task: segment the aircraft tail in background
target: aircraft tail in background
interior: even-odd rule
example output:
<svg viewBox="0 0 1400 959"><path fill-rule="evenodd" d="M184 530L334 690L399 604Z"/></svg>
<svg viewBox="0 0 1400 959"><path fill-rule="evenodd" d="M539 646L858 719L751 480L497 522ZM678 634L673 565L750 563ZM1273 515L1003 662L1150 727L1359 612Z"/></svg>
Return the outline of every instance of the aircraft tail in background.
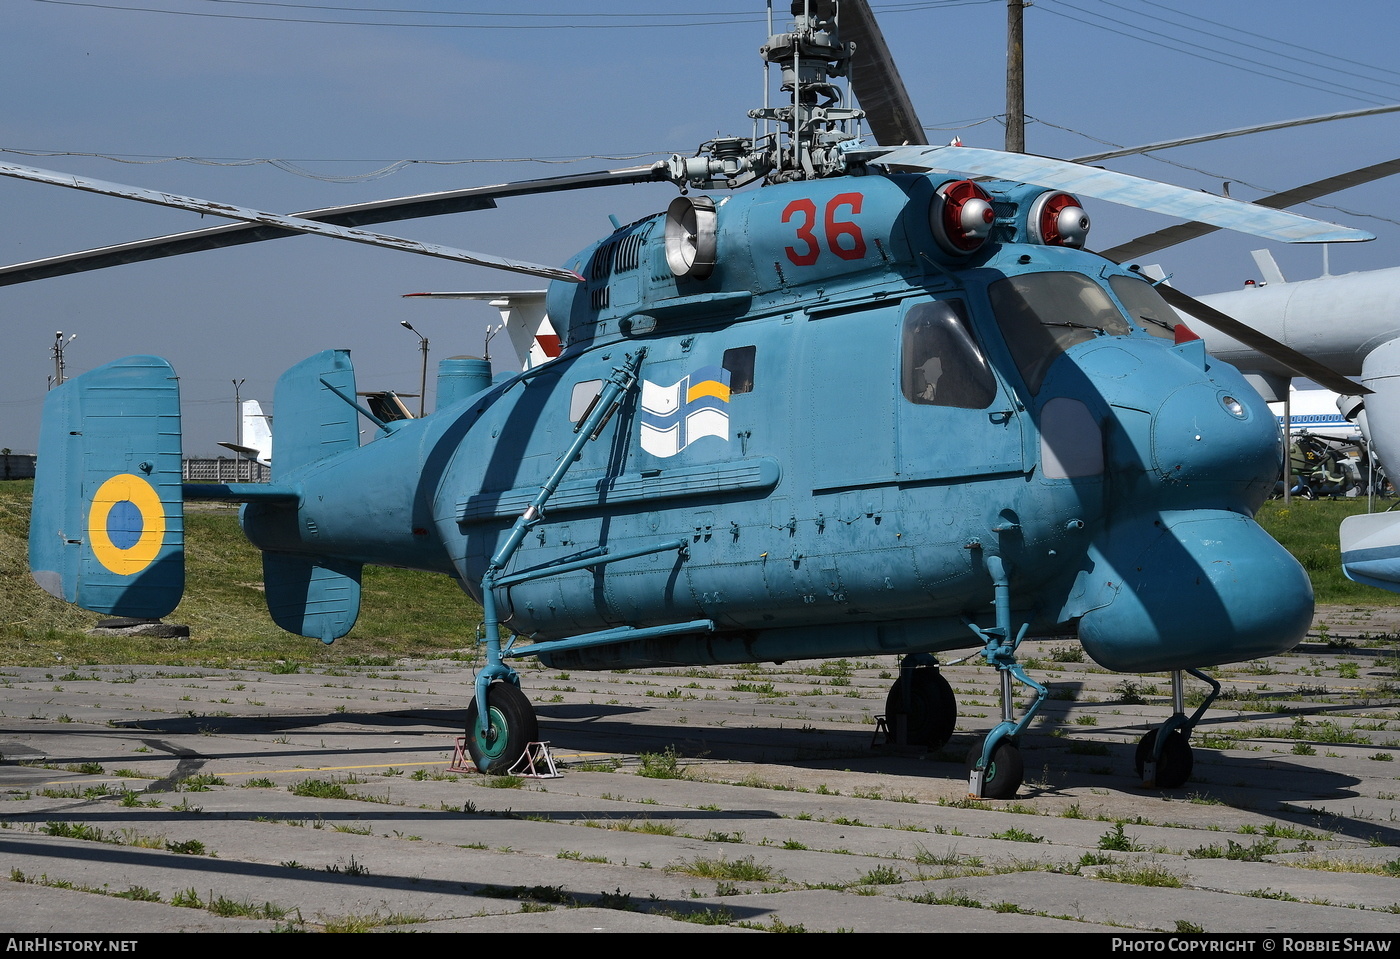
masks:
<svg viewBox="0 0 1400 959"><path fill-rule="evenodd" d="M271 466L272 448L272 415L263 412L258 400L244 400L241 405L241 443L221 442L218 445L253 458L262 465Z"/></svg>
<svg viewBox="0 0 1400 959"><path fill-rule="evenodd" d="M517 291L478 291L404 294L408 297L422 297L444 299L465 299L485 301L499 310L502 322L523 369L529 370L557 357L561 351L561 339L546 312L546 290L521 290Z"/></svg>

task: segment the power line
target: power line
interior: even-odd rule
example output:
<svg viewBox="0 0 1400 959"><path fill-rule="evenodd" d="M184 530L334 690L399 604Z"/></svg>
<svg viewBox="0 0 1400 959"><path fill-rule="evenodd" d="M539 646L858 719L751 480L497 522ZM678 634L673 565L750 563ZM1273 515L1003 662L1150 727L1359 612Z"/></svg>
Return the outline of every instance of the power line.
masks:
<svg viewBox="0 0 1400 959"><path fill-rule="evenodd" d="M1394 98L1354 89L1331 81L1305 77L1305 75L1264 64L1258 64L1266 69L1310 79L1316 82L1305 82L1247 67L1232 59L1221 59L1220 56L1234 57L1234 54L1221 54L1217 51L1209 51L1219 56L1212 56L1163 41L1173 39L1152 31L1146 31L1149 36L1142 36L1118 28L1119 20L1111 20L1114 26L1074 16L1055 7L1064 6L1090 17L1107 18L1059 0L1041 0L1032 9L1041 11L1088 26L1141 42L1234 69L1318 91L1376 103L1388 102ZM1153 40L1150 36L1159 36L1163 40ZM1185 41L1172 41L1179 44Z"/></svg>
<svg viewBox="0 0 1400 959"><path fill-rule="evenodd" d="M1252 41L1263 40L1356 66L1379 73L1386 73L1400 78L1400 72L1360 61L1338 56L1273 37L1266 37L1253 30L1244 30L1219 22L1177 11L1153 0L1139 0L1148 5L1177 13L1181 16L1217 27L1242 33Z"/></svg>
<svg viewBox="0 0 1400 959"><path fill-rule="evenodd" d="M266 22L421 29L521 30L592 29L645 29L702 27L766 22L766 17L747 11L726 11L707 14L687 13L648 13L642 14L572 13L550 14L511 12L412 10L287 3L276 0L205 0L201 2L282 8L294 10L442 17L503 18L551 18L555 23L516 23L450 22L426 23L240 14L130 6L81 0L31 0L36 3L127 12L204 18ZM883 5L877 8L887 14L909 13L932 9L1002 2L998 0L924 0L916 2ZM624 18L644 19L649 22L601 22Z"/></svg>
<svg viewBox="0 0 1400 959"><path fill-rule="evenodd" d="M1098 2L1110 7L1124 11L1140 18L1148 19L1184 30L1199 34L1203 32L1187 26L1175 20L1140 12L1112 0L1098 0ZM1250 42L1249 49L1256 49L1258 41L1274 42L1270 38L1261 36L1246 30L1213 21L1203 20L1203 22L1237 33L1244 34ZM1323 70L1342 74L1366 81L1388 83L1383 80L1377 81L1373 78L1351 71L1328 66L1322 63L1310 60L1300 61ZM1293 73L1299 76L1307 76L1305 74L1269 64L1243 57L1239 57L1247 62L1252 62L1270 69ZM1204 44L1191 44L1200 48L1228 56L1239 56L1227 50L1219 50ZM1290 64L1300 63L1299 58L1292 55L1286 55ZM1301 47L1294 48L1323 56L1327 55ZM1335 82L1319 77L1314 77L1322 82L1329 83ZM1215 38L1216 34L1212 32L1205 35ZM1257 50L1262 54L1268 51ZM1178 42L1190 42L1182 40Z"/></svg>

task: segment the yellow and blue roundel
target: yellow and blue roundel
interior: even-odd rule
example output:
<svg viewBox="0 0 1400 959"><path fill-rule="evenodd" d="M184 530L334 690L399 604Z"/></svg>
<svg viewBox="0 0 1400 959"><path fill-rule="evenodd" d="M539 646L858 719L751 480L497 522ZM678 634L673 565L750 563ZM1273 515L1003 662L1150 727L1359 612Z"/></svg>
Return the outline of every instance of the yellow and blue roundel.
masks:
<svg viewBox="0 0 1400 959"><path fill-rule="evenodd" d="M100 486L92 500L88 517L88 534L94 555L105 568L116 574L128 576L142 572L154 562L164 543L166 524L162 503L157 492L147 480L132 474L120 474L111 477Z"/></svg>

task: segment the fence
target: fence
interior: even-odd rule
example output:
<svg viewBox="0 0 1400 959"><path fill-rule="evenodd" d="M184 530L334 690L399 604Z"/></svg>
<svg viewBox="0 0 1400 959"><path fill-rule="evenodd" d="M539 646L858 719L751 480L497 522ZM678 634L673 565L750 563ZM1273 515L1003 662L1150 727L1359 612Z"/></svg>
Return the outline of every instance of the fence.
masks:
<svg viewBox="0 0 1400 959"><path fill-rule="evenodd" d="M35 454L16 454L8 452L0 455L0 479L6 480L13 479L33 479L35 474Z"/></svg>
<svg viewBox="0 0 1400 959"><path fill-rule="evenodd" d="M251 459L218 457L216 458L188 458L183 461L183 478L185 482L200 483L257 483L269 481L270 468Z"/></svg>
<svg viewBox="0 0 1400 959"><path fill-rule="evenodd" d="M183 482L202 483L260 483L269 481L270 471L269 467L248 459L219 457L215 458L190 458L183 460ZM36 454L28 454L0 453L0 480L34 479L35 475Z"/></svg>

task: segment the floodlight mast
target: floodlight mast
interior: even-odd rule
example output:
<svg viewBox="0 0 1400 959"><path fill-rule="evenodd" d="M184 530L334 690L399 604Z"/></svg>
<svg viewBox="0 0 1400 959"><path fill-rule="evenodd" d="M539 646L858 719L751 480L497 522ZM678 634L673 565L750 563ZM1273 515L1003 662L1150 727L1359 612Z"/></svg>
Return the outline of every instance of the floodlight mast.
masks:
<svg viewBox="0 0 1400 959"><path fill-rule="evenodd" d="M419 418L421 419L425 414L426 388L426 381L428 365L429 339L419 332L407 320L401 320L399 324L419 337L422 357L420 381L420 405Z"/></svg>
<svg viewBox="0 0 1400 959"><path fill-rule="evenodd" d="M70 335L65 342L62 330L55 333L55 341L51 349L51 353L54 363L54 372L50 380L49 388L52 389L63 384L65 377L66 364L64 357L64 349L77 337L76 333Z"/></svg>
<svg viewBox="0 0 1400 959"><path fill-rule="evenodd" d="M232 379L232 381L235 397L235 441L236 445L241 447L243 444L242 425L241 404L241 386L247 380L246 379Z"/></svg>

